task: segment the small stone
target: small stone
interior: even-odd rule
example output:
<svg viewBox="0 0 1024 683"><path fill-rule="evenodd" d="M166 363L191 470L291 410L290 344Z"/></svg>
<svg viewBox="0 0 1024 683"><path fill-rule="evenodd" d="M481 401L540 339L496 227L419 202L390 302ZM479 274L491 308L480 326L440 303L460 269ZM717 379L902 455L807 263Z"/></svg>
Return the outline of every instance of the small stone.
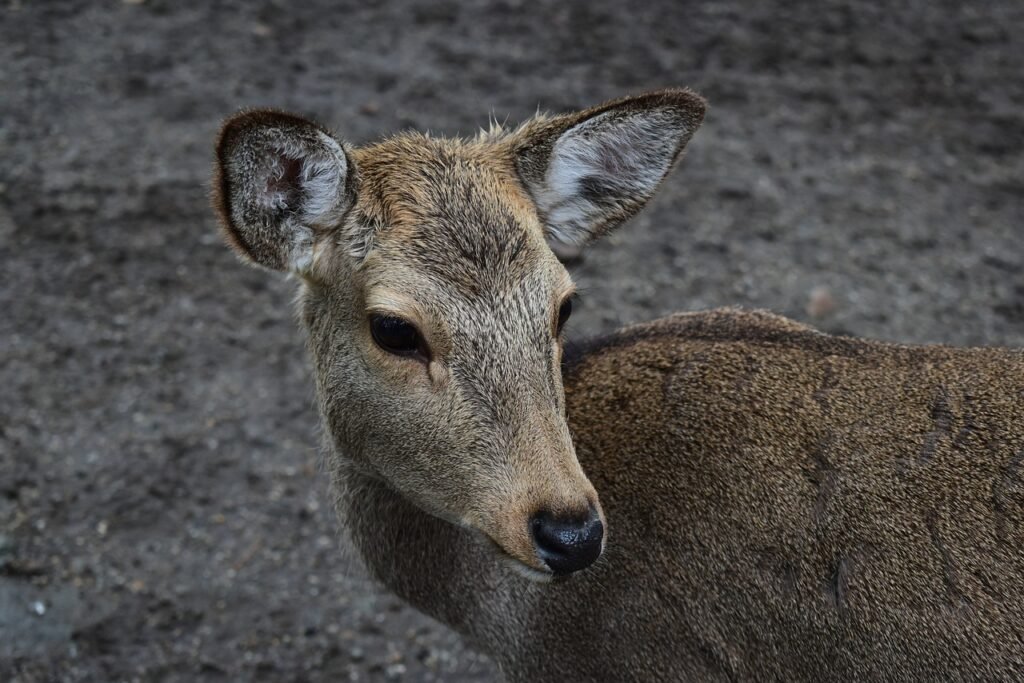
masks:
<svg viewBox="0 0 1024 683"><path fill-rule="evenodd" d="M0 207L0 246L5 246L9 241L13 240L15 234L17 230L13 217L2 207Z"/></svg>
<svg viewBox="0 0 1024 683"><path fill-rule="evenodd" d="M726 181L718 188L718 195L725 199L745 199L750 197L752 193L750 187L744 184L737 182L732 182Z"/></svg>
<svg viewBox="0 0 1024 683"><path fill-rule="evenodd" d="M34 613L39 616L43 616L46 611L46 607L44 603L40 601L36 601L32 603L31 608Z"/></svg>
<svg viewBox="0 0 1024 683"><path fill-rule="evenodd" d="M837 304L829 289L825 287L819 286L811 290L806 308L807 315L813 318L821 318L835 311Z"/></svg>
<svg viewBox="0 0 1024 683"><path fill-rule="evenodd" d="M13 554L14 548L13 538L12 540L10 536L4 534L0 534L0 558L3 558L4 556Z"/></svg>

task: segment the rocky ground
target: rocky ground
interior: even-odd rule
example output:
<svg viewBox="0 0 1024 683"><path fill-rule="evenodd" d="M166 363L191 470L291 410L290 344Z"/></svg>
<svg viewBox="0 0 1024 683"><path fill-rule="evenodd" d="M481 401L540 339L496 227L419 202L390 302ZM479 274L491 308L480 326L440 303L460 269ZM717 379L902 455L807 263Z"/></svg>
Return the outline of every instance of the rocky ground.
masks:
<svg viewBox="0 0 1024 683"><path fill-rule="evenodd" d="M576 273L585 295L574 332L583 335L676 310L735 304L770 308L834 331L906 341L1024 346L1024 5L1016 1L803 2L562 0L482 2L174 2L170 0L2 2L0 21L0 681L490 681L495 670L449 632L369 583L336 527L318 457L310 375L291 310L292 283L240 265L220 243L206 197L212 142L220 118L242 106L271 105L317 117L357 143L406 126L446 133L472 132L493 115L515 121L542 107L561 111L651 87L688 84L706 95L713 106L687 157L648 211L591 251Z"/></svg>

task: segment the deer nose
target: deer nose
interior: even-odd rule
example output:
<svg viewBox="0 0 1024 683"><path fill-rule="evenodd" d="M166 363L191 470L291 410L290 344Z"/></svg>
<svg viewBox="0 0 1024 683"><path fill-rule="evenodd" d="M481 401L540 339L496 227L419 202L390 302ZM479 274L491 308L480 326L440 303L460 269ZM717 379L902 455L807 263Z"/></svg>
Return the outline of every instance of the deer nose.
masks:
<svg viewBox="0 0 1024 683"><path fill-rule="evenodd" d="M592 564L601 555L603 534L603 524L599 517L595 508L591 507L585 518L558 518L544 511L537 513L531 520L531 529L533 540L538 556L555 575L566 575L580 570Z"/></svg>

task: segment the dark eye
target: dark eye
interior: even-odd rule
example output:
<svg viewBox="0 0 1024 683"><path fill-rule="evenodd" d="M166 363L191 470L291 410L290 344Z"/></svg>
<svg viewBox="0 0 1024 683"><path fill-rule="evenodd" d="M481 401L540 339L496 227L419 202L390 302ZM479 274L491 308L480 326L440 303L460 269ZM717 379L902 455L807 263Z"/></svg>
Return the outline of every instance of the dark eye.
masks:
<svg viewBox="0 0 1024 683"><path fill-rule="evenodd" d="M560 334L564 325L571 315L573 308L572 297L565 299L559 308L557 325L556 330L556 334Z"/></svg>
<svg viewBox="0 0 1024 683"><path fill-rule="evenodd" d="M417 356L428 357L426 346L415 326L399 317L379 314L372 314L370 318L370 325L372 337L379 347L392 354L403 356Z"/></svg>

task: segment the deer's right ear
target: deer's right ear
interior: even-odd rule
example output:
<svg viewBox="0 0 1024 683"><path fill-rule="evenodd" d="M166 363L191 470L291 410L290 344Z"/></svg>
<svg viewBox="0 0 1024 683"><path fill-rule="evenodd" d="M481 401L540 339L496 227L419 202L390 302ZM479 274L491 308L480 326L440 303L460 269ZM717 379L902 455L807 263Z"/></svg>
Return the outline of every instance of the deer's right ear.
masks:
<svg viewBox="0 0 1024 683"><path fill-rule="evenodd" d="M229 242L244 256L258 264L271 269L304 273L311 267L317 241L337 229L355 197L355 169L344 145L323 128L303 118L273 111L257 110L239 114L224 122L216 148L216 175L214 185L214 202Z"/></svg>

